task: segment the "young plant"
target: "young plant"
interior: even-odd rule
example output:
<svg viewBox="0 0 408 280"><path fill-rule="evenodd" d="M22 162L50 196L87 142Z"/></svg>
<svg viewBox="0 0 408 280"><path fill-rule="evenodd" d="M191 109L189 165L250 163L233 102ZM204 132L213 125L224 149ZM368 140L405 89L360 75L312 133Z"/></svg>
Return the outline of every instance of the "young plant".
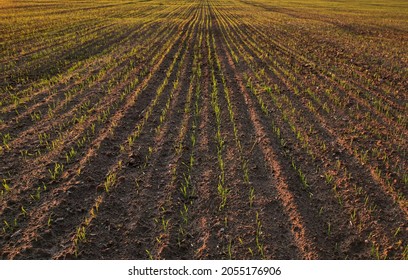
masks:
<svg viewBox="0 0 408 280"><path fill-rule="evenodd" d="M11 149L9 145L10 141L11 141L11 137L9 133L2 135L2 140L4 147L8 150L10 150Z"/></svg>
<svg viewBox="0 0 408 280"><path fill-rule="evenodd" d="M251 186L250 188L249 201L250 207L254 206L253 205L253 203L255 196L254 191L254 187Z"/></svg>
<svg viewBox="0 0 408 280"><path fill-rule="evenodd" d="M61 176L64 169L64 165L63 164L55 163L54 167L53 169L49 169L49 174L50 172L51 178L52 180L56 180L57 179Z"/></svg>
<svg viewBox="0 0 408 280"><path fill-rule="evenodd" d="M11 190L10 186L8 185L10 184L8 184L6 179L3 179L2 181L2 185L5 191L8 192Z"/></svg>
<svg viewBox="0 0 408 280"><path fill-rule="evenodd" d="M105 190L108 194L110 188L116 183L116 173L109 173L106 178L104 185L105 189Z"/></svg>

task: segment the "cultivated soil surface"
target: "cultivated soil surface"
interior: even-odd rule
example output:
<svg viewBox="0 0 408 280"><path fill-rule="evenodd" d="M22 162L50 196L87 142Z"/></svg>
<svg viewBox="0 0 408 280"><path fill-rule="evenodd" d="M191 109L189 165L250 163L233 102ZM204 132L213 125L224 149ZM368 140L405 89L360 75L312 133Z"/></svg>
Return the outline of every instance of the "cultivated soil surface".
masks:
<svg viewBox="0 0 408 280"><path fill-rule="evenodd" d="M24 1L12 2L0 0L0 196L0 259L408 259L408 253L408 120L408 58L408 5L403 1L379 1L376 6L367 1L288 1L245 0L141 1Z"/></svg>

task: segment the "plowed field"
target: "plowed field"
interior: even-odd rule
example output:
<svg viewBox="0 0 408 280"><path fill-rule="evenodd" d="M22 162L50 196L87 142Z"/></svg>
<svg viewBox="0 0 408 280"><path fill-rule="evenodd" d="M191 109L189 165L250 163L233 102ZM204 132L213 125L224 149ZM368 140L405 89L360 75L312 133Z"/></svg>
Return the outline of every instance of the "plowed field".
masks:
<svg viewBox="0 0 408 280"><path fill-rule="evenodd" d="M0 259L408 259L408 119L408 2L400 0L361 1L219 0L66 1L62 0L16 1L0 0Z"/></svg>

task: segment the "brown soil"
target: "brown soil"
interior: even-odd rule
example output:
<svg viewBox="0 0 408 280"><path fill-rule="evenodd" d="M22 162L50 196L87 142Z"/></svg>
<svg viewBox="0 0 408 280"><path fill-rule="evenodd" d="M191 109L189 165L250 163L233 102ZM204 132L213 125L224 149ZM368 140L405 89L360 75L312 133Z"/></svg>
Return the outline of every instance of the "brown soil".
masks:
<svg viewBox="0 0 408 280"><path fill-rule="evenodd" d="M309 9L302 13L294 7L276 7L262 1L197 1L181 1L174 5L125 4L86 6L61 10L60 16L85 12L113 16L105 21L78 20L70 29L62 25L43 27L41 31L54 30L55 40L36 41L35 37L16 29L16 42L32 46L24 55L9 56L0 80L1 93L0 135L3 139L0 152L0 178L3 184L0 199L0 217L3 229L0 233L0 259L378 259L404 259L408 258L407 119L406 73L398 70L407 67L407 61L392 57L384 58L384 67L377 66L378 53L393 49L404 33L399 32L400 26L378 26L372 30L362 23L354 24L351 14L341 19L340 15ZM376 35L383 45L362 46L361 42ZM78 41L68 45L67 34L78 34ZM35 62L29 59L37 52L44 52ZM8 8L18 15L19 5ZM406 43L395 56L408 50ZM129 18L118 20L128 10ZM18 103L13 102L13 94L21 99ZM53 15L51 6L44 10ZM225 204L220 190L225 190Z"/></svg>

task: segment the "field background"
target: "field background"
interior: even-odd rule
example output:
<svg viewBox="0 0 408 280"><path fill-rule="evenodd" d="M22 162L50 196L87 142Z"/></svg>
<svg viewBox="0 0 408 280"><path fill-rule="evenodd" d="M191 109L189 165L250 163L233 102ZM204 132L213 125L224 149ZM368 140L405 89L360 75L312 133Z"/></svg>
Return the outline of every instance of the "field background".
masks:
<svg viewBox="0 0 408 280"><path fill-rule="evenodd" d="M408 143L408 2L400 0L358 1L189 0L95 1L10 1L0 0L0 258L5 259L398 259L408 259Z"/></svg>

